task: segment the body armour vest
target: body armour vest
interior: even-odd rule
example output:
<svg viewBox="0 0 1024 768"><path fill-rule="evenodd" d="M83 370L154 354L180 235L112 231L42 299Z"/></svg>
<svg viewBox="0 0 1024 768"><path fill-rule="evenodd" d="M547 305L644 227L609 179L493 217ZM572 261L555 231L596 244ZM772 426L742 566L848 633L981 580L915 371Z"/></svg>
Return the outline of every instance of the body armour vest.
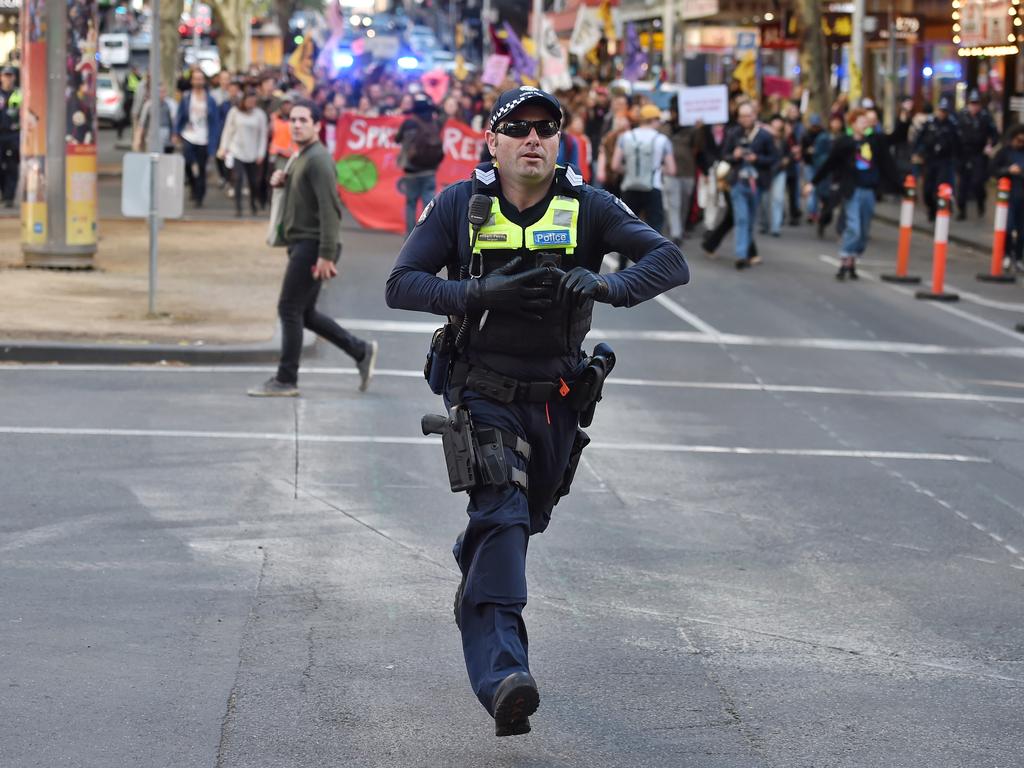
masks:
<svg viewBox="0 0 1024 768"><path fill-rule="evenodd" d="M470 269L472 275L488 275L521 254L523 260L517 272L550 265L567 272L580 264L575 255L580 204L578 198L555 194L543 216L535 223L524 228L502 215L498 198L491 197L490 218L480 230L471 256ZM495 353L526 357L551 357L568 355L580 349L590 328L593 302L588 300L582 308L554 305L543 313L539 322L513 313L490 311L481 330L479 319L471 321L468 347L471 351Z"/></svg>

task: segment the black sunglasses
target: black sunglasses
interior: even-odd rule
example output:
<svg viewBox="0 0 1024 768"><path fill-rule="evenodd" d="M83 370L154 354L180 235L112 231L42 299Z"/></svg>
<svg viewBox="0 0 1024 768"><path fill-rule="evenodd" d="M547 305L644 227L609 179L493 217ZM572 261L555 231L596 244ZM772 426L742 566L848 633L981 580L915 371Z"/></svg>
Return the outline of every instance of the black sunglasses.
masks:
<svg viewBox="0 0 1024 768"><path fill-rule="evenodd" d="M505 121L493 128L494 132L503 134L515 138L526 138L530 133L535 128L539 138L549 138L557 134L560 129L560 121L548 119L546 120L521 120Z"/></svg>

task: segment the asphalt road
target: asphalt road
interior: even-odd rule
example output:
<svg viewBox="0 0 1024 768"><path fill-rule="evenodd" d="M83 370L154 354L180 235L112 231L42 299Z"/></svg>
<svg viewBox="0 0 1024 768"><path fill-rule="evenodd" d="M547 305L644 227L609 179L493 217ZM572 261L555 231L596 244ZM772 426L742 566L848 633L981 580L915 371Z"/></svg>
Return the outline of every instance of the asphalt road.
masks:
<svg viewBox="0 0 1024 768"><path fill-rule="evenodd" d="M499 740L468 687L450 604L458 578L449 547L464 521L464 499L448 492L439 446L418 435L419 416L440 409L419 375L432 317L386 310L381 288L401 240L391 235L349 232L343 274L322 299L323 308L381 342L380 372L368 394L359 395L351 361L323 346L304 363L301 400L260 401L243 396L270 368L0 366L0 606L0 766L289 766L626 766L727 768L1014 767L1024 766L1024 441L1024 338L1008 329L1024 316L1024 288L974 284L980 260L954 247L950 280L966 297L952 308L929 303L869 278L891 266L896 230L879 226L859 283L834 281L834 244L813 241L808 228L760 243L766 264L743 273L691 252L693 284L630 311L599 307L592 339L611 341L619 356L572 494L557 507L551 529L531 542L526 617L542 703L529 736ZM925 272L926 243L917 242L913 267Z"/></svg>

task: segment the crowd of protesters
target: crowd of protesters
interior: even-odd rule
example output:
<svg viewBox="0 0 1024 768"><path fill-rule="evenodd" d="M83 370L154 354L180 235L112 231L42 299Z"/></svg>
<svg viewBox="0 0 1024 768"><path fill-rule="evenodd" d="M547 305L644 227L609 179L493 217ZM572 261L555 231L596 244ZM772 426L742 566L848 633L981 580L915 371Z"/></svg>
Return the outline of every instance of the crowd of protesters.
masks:
<svg viewBox="0 0 1024 768"><path fill-rule="evenodd" d="M855 260L865 249L876 198L897 191L905 174L915 174L930 218L934 218L939 184L948 183L955 189L955 214L963 220L972 202L984 217L987 181L995 174L1012 178L1008 266L1024 269L1024 179L1020 140L1024 129L1014 128L1001 137L978 92L970 91L965 109L955 115L946 96L915 110L913 101L902 101L887 133L877 106L867 98L852 106L842 94L824 115L800 113L799 101L774 96L759 102L745 95L734 80L729 89L728 124L680 126L674 102L666 111L656 106L649 91L627 93L615 85L576 79L573 89L556 94L563 105L563 133L558 162L575 166L586 180L617 195L640 216L678 244L703 222L702 248L707 256L716 257L724 237L731 232L737 269L761 264L757 236L782 237L786 226L814 225L820 238L834 230L841 239L839 278L857 278ZM407 118L399 134L408 229L417 209L434 195L435 146L411 148L405 137L430 134L448 118L481 130L501 88L485 85L476 78L453 79L439 104L429 100L418 78L383 67L356 77L325 78L311 89L277 69L236 74L223 71L210 81L198 69L179 81L180 99L161 99L161 134L168 152L178 148L185 156L192 204L203 206L207 164L213 159L220 188L233 199L239 216L246 196L253 214L267 207L269 174L284 167L294 151L288 132L288 111L297 98L311 98L323 112L321 141L334 153L336 119L348 111L366 116L401 115ZM148 103L136 98L136 140L139 144L148 120Z"/></svg>

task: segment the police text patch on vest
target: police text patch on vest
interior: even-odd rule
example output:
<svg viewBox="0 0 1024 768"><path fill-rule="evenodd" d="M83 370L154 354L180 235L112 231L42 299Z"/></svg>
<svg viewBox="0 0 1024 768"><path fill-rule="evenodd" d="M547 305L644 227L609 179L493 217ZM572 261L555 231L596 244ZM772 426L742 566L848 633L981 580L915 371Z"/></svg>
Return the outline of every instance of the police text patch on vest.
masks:
<svg viewBox="0 0 1024 768"><path fill-rule="evenodd" d="M542 230L533 232L533 244L546 246L571 245L572 241L571 233L567 230Z"/></svg>

